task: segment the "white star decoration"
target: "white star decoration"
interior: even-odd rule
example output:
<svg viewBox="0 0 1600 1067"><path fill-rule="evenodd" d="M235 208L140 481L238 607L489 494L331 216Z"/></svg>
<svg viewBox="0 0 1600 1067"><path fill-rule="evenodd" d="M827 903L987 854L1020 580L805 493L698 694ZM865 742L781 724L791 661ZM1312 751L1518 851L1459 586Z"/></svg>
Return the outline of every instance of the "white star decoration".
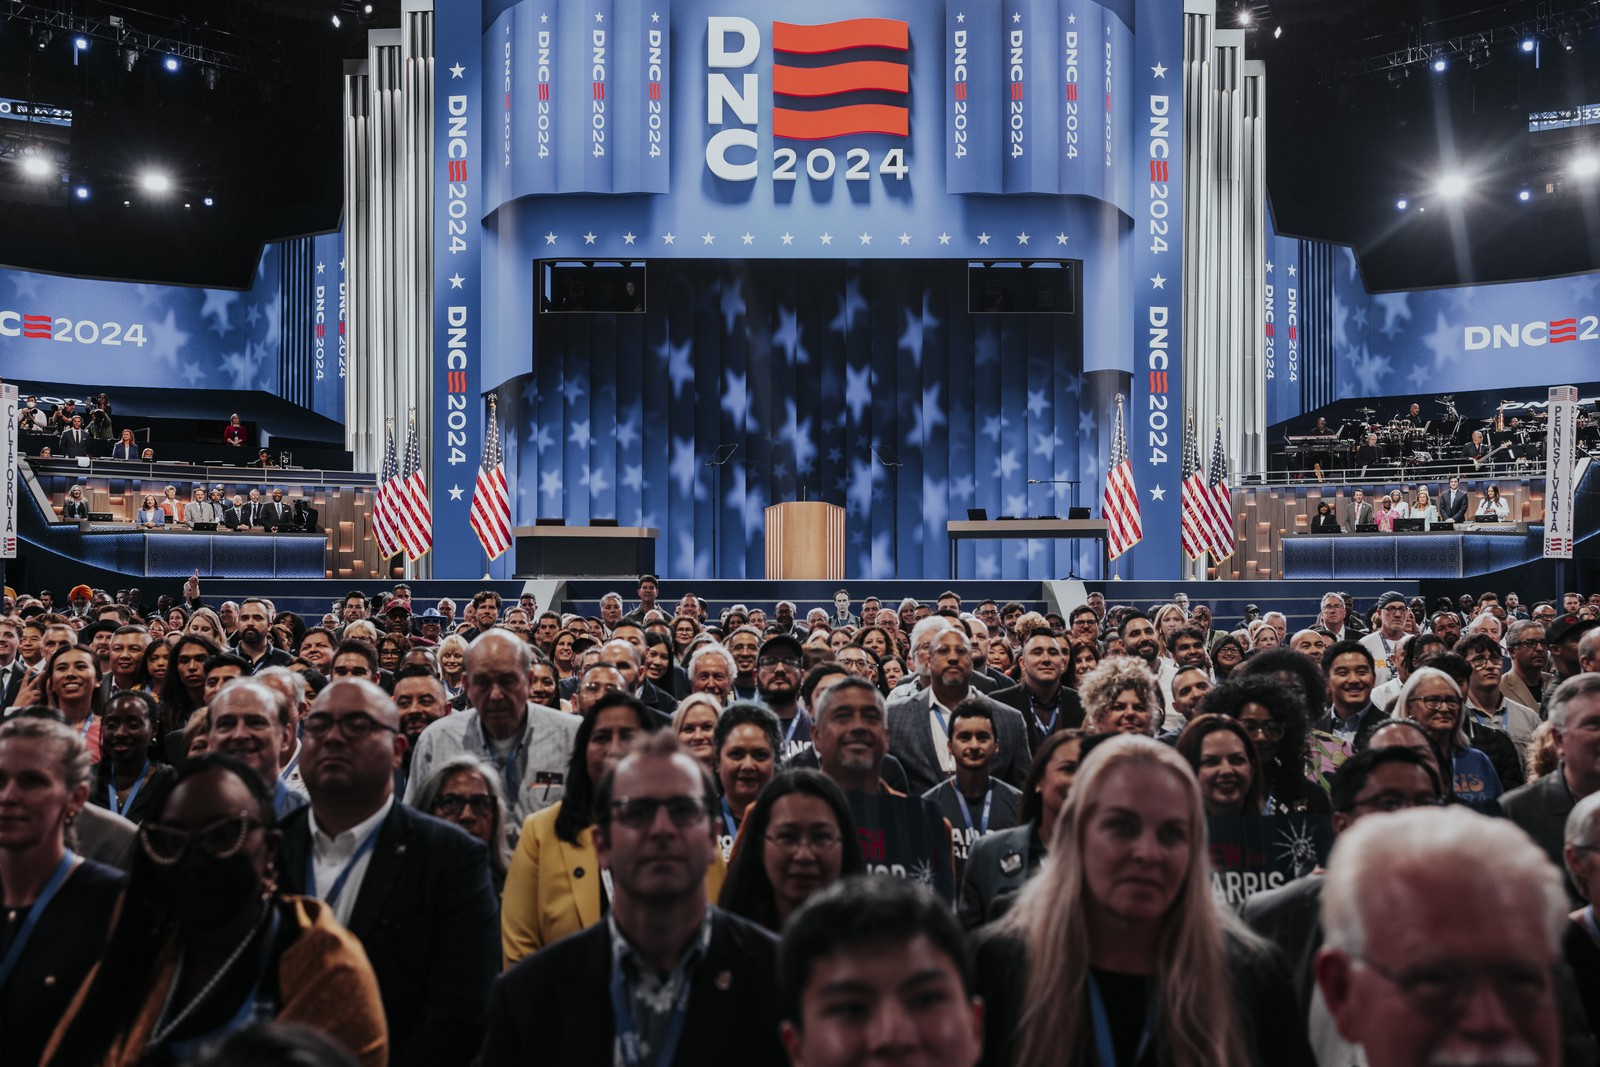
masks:
<svg viewBox="0 0 1600 1067"><path fill-rule="evenodd" d="M1028 245L1031 236L1025 232L1017 234L1017 240L1019 245Z"/></svg>
<svg viewBox="0 0 1600 1067"><path fill-rule="evenodd" d="M325 263L321 262L316 264L316 273L320 275L324 274L325 270Z"/></svg>
<svg viewBox="0 0 1600 1067"><path fill-rule="evenodd" d="M783 245L793 245L793 235L787 231L781 235L781 240Z"/></svg>
<svg viewBox="0 0 1600 1067"><path fill-rule="evenodd" d="M675 235L670 232L663 234L662 238L665 245L673 245L675 240Z"/></svg>
<svg viewBox="0 0 1600 1067"><path fill-rule="evenodd" d="M1058 245L1066 245L1068 241L1068 235L1064 232L1060 232L1056 237Z"/></svg>
<svg viewBox="0 0 1600 1067"><path fill-rule="evenodd" d="M952 236L947 233L941 232L938 236L939 245L949 245Z"/></svg>
<svg viewBox="0 0 1600 1067"><path fill-rule="evenodd" d="M1164 289L1165 281L1166 281L1165 277L1158 273L1158 274L1150 278L1153 289Z"/></svg>
<svg viewBox="0 0 1600 1067"><path fill-rule="evenodd" d="M623 240L626 245L635 245L636 235L631 232L623 234Z"/></svg>
<svg viewBox="0 0 1600 1067"><path fill-rule="evenodd" d="M909 245L911 241L911 237L907 232L903 232L899 236L900 245Z"/></svg>
<svg viewBox="0 0 1600 1067"><path fill-rule="evenodd" d="M453 79L461 79L464 75L464 68L459 62L450 68L449 69Z"/></svg>
<svg viewBox="0 0 1600 1067"><path fill-rule="evenodd" d="M986 233L980 233L978 236L978 241L980 245L988 245L990 241L990 235Z"/></svg>
<svg viewBox="0 0 1600 1067"><path fill-rule="evenodd" d="M594 245L596 242L597 236L591 232L584 233L584 240L586 245Z"/></svg>
<svg viewBox="0 0 1600 1067"><path fill-rule="evenodd" d="M742 243L745 245L752 245L755 237L747 231L741 236Z"/></svg>
<svg viewBox="0 0 1600 1067"><path fill-rule="evenodd" d="M872 240L870 233L864 232L859 235L859 241L863 246L870 245Z"/></svg>
<svg viewBox="0 0 1600 1067"><path fill-rule="evenodd" d="M832 241L832 235L826 232L820 235L820 240L823 245L831 245Z"/></svg>
<svg viewBox="0 0 1600 1067"><path fill-rule="evenodd" d="M595 12L595 21L598 23L603 23L604 19L604 15L600 12Z"/></svg>
<svg viewBox="0 0 1600 1067"><path fill-rule="evenodd" d="M453 485L449 491L451 501L458 501L462 499L464 492L459 485Z"/></svg>
<svg viewBox="0 0 1600 1067"><path fill-rule="evenodd" d="M716 236L708 230L702 237L703 244L708 245L713 245Z"/></svg>
<svg viewBox="0 0 1600 1067"><path fill-rule="evenodd" d="M1163 65L1159 63L1152 67L1152 73L1155 78L1164 78L1167 68Z"/></svg>
<svg viewBox="0 0 1600 1067"><path fill-rule="evenodd" d="M462 287L465 279L458 273L448 279L453 289L458 289Z"/></svg>
<svg viewBox="0 0 1600 1067"><path fill-rule="evenodd" d="M964 23L965 17L965 13L958 12L956 16L956 22L960 24Z"/></svg>
<svg viewBox="0 0 1600 1067"><path fill-rule="evenodd" d="M1165 491L1163 487L1157 485L1152 487L1150 491L1151 495L1152 501L1164 501Z"/></svg>
<svg viewBox="0 0 1600 1067"><path fill-rule="evenodd" d="M546 245L555 245L558 236L553 232L548 232L545 236Z"/></svg>

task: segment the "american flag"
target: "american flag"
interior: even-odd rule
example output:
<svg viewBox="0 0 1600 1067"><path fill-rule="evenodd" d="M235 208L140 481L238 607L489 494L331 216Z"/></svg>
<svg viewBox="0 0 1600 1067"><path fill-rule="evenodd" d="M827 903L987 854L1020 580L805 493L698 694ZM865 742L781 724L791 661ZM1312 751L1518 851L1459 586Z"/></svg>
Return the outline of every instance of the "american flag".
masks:
<svg viewBox="0 0 1600 1067"><path fill-rule="evenodd" d="M372 518L373 533L382 559L388 559L401 550L394 512L393 497L394 482L398 472L392 422L388 425L385 455L374 499Z"/></svg>
<svg viewBox="0 0 1600 1067"><path fill-rule="evenodd" d="M1128 457L1123 416L1123 395L1119 393L1116 398L1117 408L1110 461L1103 497L1102 509L1103 517L1109 524L1109 557L1115 559L1138 543L1142 538L1139 501L1134 483L1131 463Z"/></svg>
<svg viewBox="0 0 1600 1067"><path fill-rule="evenodd" d="M1209 542L1206 532L1205 517L1207 506L1204 499L1208 494L1197 448L1193 410L1187 416L1182 459L1182 503L1181 507L1182 547L1188 559L1195 560L1206 552Z"/></svg>
<svg viewBox="0 0 1600 1067"><path fill-rule="evenodd" d="M1231 509L1231 496L1226 482L1228 470L1222 435L1221 419L1219 417L1203 501L1206 506L1207 545L1217 563L1228 558L1236 551L1235 529Z"/></svg>
<svg viewBox="0 0 1600 1067"><path fill-rule="evenodd" d="M494 400L491 396L483 454L472 500L470 522L491 562L508 550L511 544L511 531L509 493L497 425Z"/></svg>
<svg viewBox="0 0 1600 1067"><path fill-rule="evenodd" d="M409 559L414 561L430 550L432 545L432 520L425 479L421 466L414 410L409 418L405 459L397 494L400 531Z"/></svg>

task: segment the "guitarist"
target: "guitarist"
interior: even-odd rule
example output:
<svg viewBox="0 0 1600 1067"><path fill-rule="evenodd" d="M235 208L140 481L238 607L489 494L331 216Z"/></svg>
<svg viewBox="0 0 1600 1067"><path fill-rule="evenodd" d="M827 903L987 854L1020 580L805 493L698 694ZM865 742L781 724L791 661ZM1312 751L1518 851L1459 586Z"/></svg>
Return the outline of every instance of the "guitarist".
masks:
<svg viewBox="0 0 1600 1067"><path fill-rule="evenodd" d="M1474 430L1471 434L1471 441L1463 447L1464 458L1472 461L1475 466L1481 467L1490 450L1484 439L1484 433L1480 430Z"/></svg>

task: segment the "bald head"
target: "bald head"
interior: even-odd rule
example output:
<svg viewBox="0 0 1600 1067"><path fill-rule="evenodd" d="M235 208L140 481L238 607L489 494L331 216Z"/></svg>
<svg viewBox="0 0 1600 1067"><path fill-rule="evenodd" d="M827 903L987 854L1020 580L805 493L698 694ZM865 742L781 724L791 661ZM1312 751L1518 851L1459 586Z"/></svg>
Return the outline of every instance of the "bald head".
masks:
<svg viewBox="0 0 1600 1067"><path fill-rule="evenodd" d="M341 713L340 709L357 709L365 711L381 723L398 729L398 712L392 700L378 685L364 679L354 678L337 679L324 689L311 704L308 716L321 711L330 712L336 716Z"/></svg>

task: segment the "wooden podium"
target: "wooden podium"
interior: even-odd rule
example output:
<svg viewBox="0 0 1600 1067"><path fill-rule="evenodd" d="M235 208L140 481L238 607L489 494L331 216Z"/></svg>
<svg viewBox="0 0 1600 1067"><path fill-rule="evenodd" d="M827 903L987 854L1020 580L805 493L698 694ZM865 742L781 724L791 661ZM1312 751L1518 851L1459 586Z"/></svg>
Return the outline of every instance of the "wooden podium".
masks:
<svg viewBox="0 0 1600 1067"><path fill-rule="evenodd" d="M845 571L845 508L824 502L809 501L780 503L766 508L766 576L767 580L788 579L818 579L843 580Z"/></svg>

